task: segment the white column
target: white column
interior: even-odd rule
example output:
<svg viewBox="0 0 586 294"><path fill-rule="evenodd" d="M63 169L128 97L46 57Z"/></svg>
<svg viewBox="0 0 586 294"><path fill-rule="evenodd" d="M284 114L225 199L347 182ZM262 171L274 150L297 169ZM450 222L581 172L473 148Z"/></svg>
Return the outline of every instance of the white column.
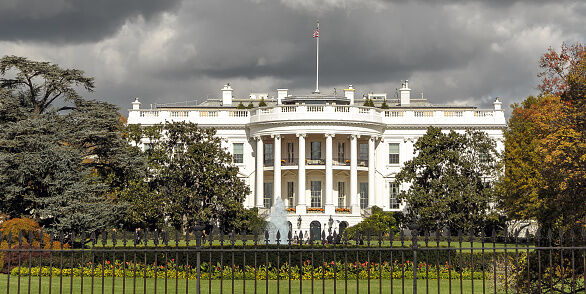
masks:
<svg viewBox="0 0 586 294"><path fill-rule="evenodd" d="M332 134L325 134L326 142L326 148L325 171L325 214L335 214L335 208L333 198L333 172L332 167L333 163L332 148L332 138L336 135Z"/></svg>
<svg viewBox="0 0 586 294"><path fill-rule="evenodd" d="M358 160L357 151L357 143L358 135L350 135L350 148L351 152L350 157L350 192L348 196L350 197L350 202L352 214L356 215L360 215L360 209L358 195L358 190L357 167L357 158Z"/></svg>
<svg viewBox="0 0 586 294"><path fill-rule="evenodd" d="M281 136L277 134L278 135L271 135L274 139L274 175L273 186L274 190L273 195L274 198L273 201L274 204L277 199L277 197L281 197Z"/></svg>
<svg viewBox="0 0 586 294"><path fill-rule="evenodd" d="M306 134L297 134L298 139L299 143L298 152L298 192L296 210L296 214L306 214L306 201L305 184L306 180L305 165L305 140Z"/></svg>
<svg viewBox="0 0 586 294"><path fill-rule="evenodd" d="M375 176L375 136L370 136L368 145L369 149L368 162L368 206L371 207L375 205L375 182L374 184Z"/></svg>
<svg viewBox="0 0 586 294"><path fill-rule="evenodd" d="M263 159L264 154L263 149L263 144L262 137L255 137L257 143L256 152L256 207L263 208L263 197L264 199L263 190L264 185L263 176L263 172L264 168Z"/></svg>

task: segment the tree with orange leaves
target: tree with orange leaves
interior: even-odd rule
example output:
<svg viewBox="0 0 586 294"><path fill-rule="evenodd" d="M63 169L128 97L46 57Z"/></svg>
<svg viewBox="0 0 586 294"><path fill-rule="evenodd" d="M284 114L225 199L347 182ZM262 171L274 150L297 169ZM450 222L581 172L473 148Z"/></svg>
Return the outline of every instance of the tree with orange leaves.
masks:
<svg viewBox="0 0 586 294"><path fill-rule="evenodd" d="M586 225L586 109L585 105L586 81L586 52L583 44L563 45L559 53L550 48L541 58L539 64L542 71L539 75L542 79L539 89L543 92L537 97L529 97L520 104L513 105L513 113L509 121L509 127L505 134L505 174L500 183L501 195L501 207L512 219L536 219L542 227L555 228L577 232Z"/></svg>

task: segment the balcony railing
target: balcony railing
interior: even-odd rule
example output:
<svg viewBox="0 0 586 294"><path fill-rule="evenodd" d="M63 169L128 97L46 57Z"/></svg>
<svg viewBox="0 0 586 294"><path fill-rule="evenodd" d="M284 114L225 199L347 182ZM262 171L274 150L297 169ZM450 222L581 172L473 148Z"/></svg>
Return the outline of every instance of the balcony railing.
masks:
<svg viewBox="0 0 586 294"><path fill-rule="evenodd" d="M368 165L368 160L366 159L361 159L363 160L358 160L357 162L357 166L363 167L367 167Z"/></svg>
<svg viewBox="0 0 586 294"><path fill-rule="evenodd" d="M323 159L306 159L307 166L308 165L325 165L325 160Z"/></svg>
<svg viewBox="0 0 586 294"><path fill-rule="evenodd" d="M298 165L298 158L289 158L285 159L282 159L281 161L281 165L284 166L294 166Z"/></svg>
<svg viewBox="0 0 586 294"><path fill-rule="evenodd" d="M338 166L349 166L350 164L350 160L345 158L334 158L333 161L333 165Z"/></svg>

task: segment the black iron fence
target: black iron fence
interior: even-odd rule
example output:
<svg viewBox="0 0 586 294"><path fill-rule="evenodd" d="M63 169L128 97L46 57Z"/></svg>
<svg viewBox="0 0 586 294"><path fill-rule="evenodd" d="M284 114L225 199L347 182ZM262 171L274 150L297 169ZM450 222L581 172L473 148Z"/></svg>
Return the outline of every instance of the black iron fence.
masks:
<svg viewBox="0 0 586 294"><path fill-rule="evenodd" d="M133 233L105 232L99 235L73 234L48 235L38 231L16 236L8 235L0 236L0 293L256 293L517 293L584 293L584 284L586 256L586 235L540 233L523 236L493 233L489 236L472 234L443 237L436 233L413 234L408 238L404 232L381 234L326 235L323 231L320 241L306 240L301 236L280 236L236 234L206 234L202 231L179 233L137 231Z"/></svg>

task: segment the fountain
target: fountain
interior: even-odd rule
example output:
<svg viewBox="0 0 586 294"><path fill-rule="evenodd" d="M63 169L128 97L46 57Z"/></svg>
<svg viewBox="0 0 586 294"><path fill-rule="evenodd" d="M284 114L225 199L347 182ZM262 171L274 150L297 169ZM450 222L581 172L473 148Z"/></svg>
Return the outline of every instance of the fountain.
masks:
<svg viewBox="0 0 586 294"><path fill-rule="evenodd" d="M269 233L269 243L273 244L277 244L277 232L281 233L280 234L280 243L283 244L288 242L289 226L287 220L287 213L285 209L284 204L281 197L277 197L275 201L274 205L271 209L271 212L268 220L267 229Z"/></svg>

